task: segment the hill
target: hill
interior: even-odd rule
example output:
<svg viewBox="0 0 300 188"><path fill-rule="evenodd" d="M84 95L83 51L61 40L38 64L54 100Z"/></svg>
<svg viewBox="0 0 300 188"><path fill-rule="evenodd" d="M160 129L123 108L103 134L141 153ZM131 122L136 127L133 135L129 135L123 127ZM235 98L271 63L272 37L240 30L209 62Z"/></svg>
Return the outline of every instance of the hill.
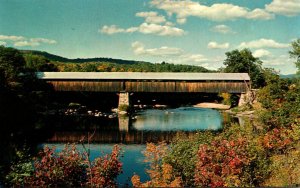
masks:
<svg viewBox="0 0 300 188"><path fill-rule="evenodd" d="M127 60L108 58L103 58L99 57L95 58L81 58L71 59L48 53L48 52L43 51L29 50L19 50L24 54L30 54L43 56L51 61L57 62L68 63L79 63L98 62L107 62L119 64L131 64L142 63L139 61Z"/></svg>
<svg viewBox="0 0 300 188"><path fill-rule="evenodd" d="M285 75L280 75L281 78L290 78L290 79L298 77L297 76L297 74L289 74Z"/></svg>
<svg viewBox="0 0 300 188"><path fill-rule="evenodd" d="M161 63L153 63L142 61L125 60L121 59L105 58L83 58L71 59L48 53L48 52L32 50L19 50L23 53L29 67L37 71L49 71L72 72L216 72L200 66L191 65L175 64L163 62ZM35 57L30 56L34 55Z"/></svg>

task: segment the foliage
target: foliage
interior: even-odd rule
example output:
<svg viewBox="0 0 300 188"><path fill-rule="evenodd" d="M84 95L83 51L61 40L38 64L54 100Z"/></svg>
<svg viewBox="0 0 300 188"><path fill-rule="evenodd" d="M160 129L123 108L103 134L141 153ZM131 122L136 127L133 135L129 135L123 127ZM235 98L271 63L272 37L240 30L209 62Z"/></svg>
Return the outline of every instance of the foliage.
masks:
<svg viewBox="0 0 300 188"><path fill-rule="evenodd" d="M259 94L258 100L262 105L264 109L261 113L260 117L265 125L271 129L273 128L288 127L294 124L299 124L300 112L300 83L299 79L294 82L284 79L280 79L278 75L272 75L274 76L269 76L267 81L268 85L260 90L258 94Z"/></svg>
<svg viewBox="0 0 300 188"><path fill-rule="evenodd" d="M75 63L71 63L51 62L57 66L57 67L60 72L210 72L210 71L204 68L199 66L185 65L178 65L167 63L160 63L162 64L156 63L156 64L144 62L139 62L127 64L120 64L109 62L95 62Z"/></svg>
<svg viewBox="0 0 300 188"><path fill-rule="evenodd" d="M1 80L0 83L2 87L8 85L12 85L12 84L20 81L19 76L19 74L24 73L25 61L21 53L17 50L13 48L9 48L2 46L0 46L0 76Z"/></svg>
<svg viewBox="0 0 300 188"><path fill-rule="evenodd" d="M223 140L219 140L213 141L211 145L204 144L199 146L198 155L198 160L196 165L195 174L195 184L198 186L208 186L212 187L231 186L240 186L245 185L241 176L244 170L243 168L248 165L250 161L247 155L247 148L244 146L247 146L246 139L240 138L234 141Z"/></svg>
<svg viewBox="0 0 300 188"><path fill-rule="evenodd" d="M119 161L119 157L120 148L117 146L114 147L111 154L103 157L96 158L90 167L88 154L79 152L74 145L66 145L62 152L56 153L54 148L45 147L39 154L38 157L33 159L33 166L29 159L25 163L21 163L12 166L11 171L7 177L7 179L11 185L24 186L38 186L45 187L52 186L56 187L67 186L75 187L84 186L110 187L115 185L115 179L121 172L122 165Z"/></svg>
<svg viewBox="0 0 300 188"><path fill-rule="evenodd" d="M144 183L140 182L140 178L138 175L134 175L131 179L132 183L134 187L181 187L182 185L182 181L180 177L176 177L173 172L173 169L171 165L162 161L162 160L166 155L168 151L168 147L167 147L166 143L160 143L156 145L152 143L148 143L146 149L144 153L145 157L145 162L150 163L150 168L146 170L150 177L150 181L148 181Z"/></svg>
<svg viewBox="0 0 300 188"><path fill-rule="evenodd" d="M193 186L194 184L194 176L195 170L194 172L196 162L197 160L197 153L199 145L202 144L210 143L213 139L215 135L211 132L209 131L205 131L207 132L199 132L195 135L193 136L187 137L184 135L178 135L176 139L170 144L170 151L169 151L167 156L164 157L164 161L172 166L174 172L177 176L181 176L184 185Z"/></svg>
<svg viewBox="0 0 300 188"><path fill-rule="evenodd" d="M120 154L120 148L116 145L115 145L110 155L106 155L103 157L96 158L88 175L92 178L89 180L87 185L91 186L104 187L109 187L116 186L116 182L114 181L121 172L122 174L122 164L119 160Z"/></svg>
<svg viewBox="0 0 300 188"><path fill-rule="evenodd" d="M286 152L288 153L277 155L275 155L271 157L272 161L272 166L273 170L271 174L269 179L268 179L264 182L263 186L274 187L286 187L290 186L293 187L297 187L300 183L300 175L299 177L300 169L300 154L299 150L293 150L291 151Z"/></svg>
<svg viewBox="0 0 300 188"><path fill-rule="evenodd" d="M259 59L254 57L249 49L244 49L242 50L234 50L230 52L225 53L227 57L224 61L224 65L226 65L225 69L224 67L224 72L233 73L248 73L251 79L252 85L254 88L258 88L264 86L265 82L262 69L261 67L262 63Z"/></svg>
<svg viewBox="0 0 300 188"><path fill-rule="evenodd" d="M231 94L229 93L220 93L219 96L220 97L223 99L222 103L226 105L231 105Z"/></svg>
<svg viewBox="0 0 300 188"><path fill-rule="evenodd" d="M295 64L298 70L298 72L296 73L300 74L300 39L298 39L296 40L291 43L292 47L292 50L289 51L290 57L295 58L296 60Z"/></svg>
<svg viewBox="0 0 300 188"><path fill-rule="evenodd" d="M121 104L120 106L119 104L118 110L120 111L124 111L128 112L130 110L130 106L125 104Z"/></svg>
<svg viewBox="0 0 300 188"><path fill-rule="evenodd" d="M59 70L57 68L54 64L50 63L50 61L43 56L36 55L30 54L24 54L24 56L26 63L26 67L36 72L38 71L45 72L50 72Z"/></svg>
<svg viewBox="0 0 300 188"><path fill-rule="evenodd" d="M10 168L10 172L6 177L6 181L11 183L12 184L17 186L21 186L24 185L25 181L24 183L25 178L31 176L34 171L31 160L30 159L30 154L28 157L28 150L26 149L22 149L24 150L17 151L16 154L16 162L13 163Z"/></svg>

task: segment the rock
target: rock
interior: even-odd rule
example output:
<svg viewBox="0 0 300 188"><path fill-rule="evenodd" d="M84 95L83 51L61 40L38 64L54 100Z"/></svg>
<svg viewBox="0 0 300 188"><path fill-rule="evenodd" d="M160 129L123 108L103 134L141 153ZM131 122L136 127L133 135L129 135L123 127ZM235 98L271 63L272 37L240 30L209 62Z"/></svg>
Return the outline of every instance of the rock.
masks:
<svg viewBox="0 0 300 188"><path fill-rule="evenodd" d="M118 114L123 115L127 114L127 112L125 111L118 111Z"/></svg>
<svg viewBox="0 0 300 188"><path fill-rule="evenodd" d="M230 109L230 105L219 104L215 103L199 103L195 105L194 106L194 107L203 108L211 108L215 109L226 110Z"/></svg>

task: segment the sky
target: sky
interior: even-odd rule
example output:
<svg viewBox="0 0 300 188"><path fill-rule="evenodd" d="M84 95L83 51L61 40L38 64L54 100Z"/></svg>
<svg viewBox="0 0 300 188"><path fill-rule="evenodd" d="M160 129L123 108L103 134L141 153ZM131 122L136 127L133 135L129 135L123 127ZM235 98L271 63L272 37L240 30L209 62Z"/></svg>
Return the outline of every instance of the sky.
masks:
<svg viewBox="0 0 300 188"><path fill-rule="evenodd" d="M241 50L248 47L255 57L262 59L264 67L271 67L277 70L282 74L292 74L296 72L293 59L289 58L290 43L300 37L300 0L156 0L0 0L0 45L12 47L19 49L39 50L70 58L104 57L160 63L164 61L169 63L197 65L210 69L217 69L223 66L223 62L226 57L225 53L236 49Z"/></svg>

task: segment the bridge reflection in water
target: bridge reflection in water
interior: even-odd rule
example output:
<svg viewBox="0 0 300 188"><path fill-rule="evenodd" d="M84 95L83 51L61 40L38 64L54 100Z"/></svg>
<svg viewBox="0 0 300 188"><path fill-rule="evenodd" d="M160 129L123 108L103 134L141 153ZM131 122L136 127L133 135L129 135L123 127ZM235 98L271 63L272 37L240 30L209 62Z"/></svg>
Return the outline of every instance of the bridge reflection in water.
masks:
<svg viewBox="0 0 300 188"><path fill-rule="evenodd" d="M152 142L156 143L162 141L170 142L174 138L180 134L183 134L187 136L195 134L197 131L206 130L212 130L216 131L222 128L224 124L230 120L230 118L224 114L222 114L215 110L207 109L201 109L190 107L180 107L182 108L163 110L154 110L154 109L142 111L132 118L128 117L118 117L118 120L110 120L110 123L100 123L97 125L91 125L90 131L84 130L69 129L65 130L64 129L55 131L52 137L47 141L59 143L66 142L79 142L85 135L85 139L95 131L91 141L95 143L105 143L107 144L112 143L135 144L144 144L148 142Z"/></svg>

